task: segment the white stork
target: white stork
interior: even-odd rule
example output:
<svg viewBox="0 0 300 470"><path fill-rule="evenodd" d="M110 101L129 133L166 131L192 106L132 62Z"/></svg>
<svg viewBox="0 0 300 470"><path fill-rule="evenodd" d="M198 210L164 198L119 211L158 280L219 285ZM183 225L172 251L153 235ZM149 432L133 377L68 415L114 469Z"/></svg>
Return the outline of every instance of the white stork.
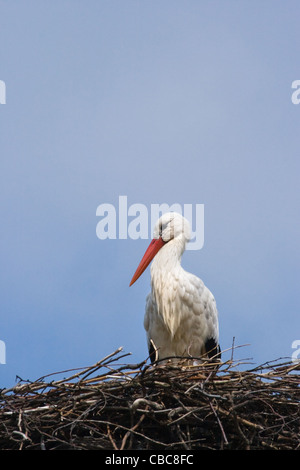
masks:
<svg viewBox="0 0 300 470"><path fill-rule="evenodd" d="M183 269L181 265L181 257L185 249L186 244L190 238L190 229L189 222L178 213L171 212L163 215L156 223L152 240L141 261L131 281L130 286L138 279L153 259L151 267L151 293L147 296L144 322L151 361L174 357L213 357L220 358L218 314L214 297L210 291L199 278Z"/></svg>

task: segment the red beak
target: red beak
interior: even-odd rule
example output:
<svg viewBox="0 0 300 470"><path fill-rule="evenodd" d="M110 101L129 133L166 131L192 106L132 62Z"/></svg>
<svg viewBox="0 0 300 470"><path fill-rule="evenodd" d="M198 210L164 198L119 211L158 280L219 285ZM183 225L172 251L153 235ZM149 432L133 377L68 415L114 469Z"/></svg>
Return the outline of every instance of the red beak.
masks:
<svg viewBox="0 0 300 470"><path fill-rule="evenodd" d="M162 238L157 238L159 239L152 239L135 273L130 283L130 286L138 279L145 270L155 256L165 243Z"/></svg>

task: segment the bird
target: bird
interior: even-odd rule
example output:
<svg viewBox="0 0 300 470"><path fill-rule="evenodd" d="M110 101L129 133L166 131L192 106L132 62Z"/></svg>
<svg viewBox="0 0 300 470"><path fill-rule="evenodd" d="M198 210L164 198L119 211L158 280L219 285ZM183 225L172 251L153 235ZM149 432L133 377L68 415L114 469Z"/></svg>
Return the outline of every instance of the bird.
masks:
<svg viewBox="0 0 300 470"><path fill-rule="evenodd" d="M189 358L221 361L221 352L219 342L219 329L218 312L214 296L201 279L183 269L181 265L181 259L191 235L190 225L187 219L177 212L169 212L162 215L156 223L153 232L153 237L132 278L130 286L134 284L151 262L151 292L147 295L144 319L144 327L146 331L148 349L151 362L168 361L172 362L185 361Z"/></svg>

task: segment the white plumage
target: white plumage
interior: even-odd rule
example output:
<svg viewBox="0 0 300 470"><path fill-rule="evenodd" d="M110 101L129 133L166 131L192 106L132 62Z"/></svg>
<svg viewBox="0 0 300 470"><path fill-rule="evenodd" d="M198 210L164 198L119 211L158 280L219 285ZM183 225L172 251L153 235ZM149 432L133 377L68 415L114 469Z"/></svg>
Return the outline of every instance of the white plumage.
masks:
<svg viewBox="0 0 300 470"><path fill-rule="evenodd" d="M215 357L220 357L218 319L218 314L214 297L210 291L199 278L183 269L181 265L181 258L190 237L190 227L188 221L178 213L170 212L162 216L156 224L152 240L130 284L131 286L142 273L153 259L151 267L151 291L146 300L146 308L144 320L144 325L147 335L148 346L151 360L175 357L189 357L198 358L202 356Z"/></svg>

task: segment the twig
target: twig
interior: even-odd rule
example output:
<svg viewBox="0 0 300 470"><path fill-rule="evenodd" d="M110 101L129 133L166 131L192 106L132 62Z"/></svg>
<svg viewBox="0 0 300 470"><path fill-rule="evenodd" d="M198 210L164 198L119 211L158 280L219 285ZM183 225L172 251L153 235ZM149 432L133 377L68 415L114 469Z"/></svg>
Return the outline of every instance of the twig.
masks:
<svg viewBox="0 0 300 470"><path fill-rule="evenodd" d="M207 361L184 365L168 363L152 366L143 361L138 364L124 364L119 361L128 355L119 348L92 366L78 369L69 369L70 377L49 381L50 376L58 377L56 373L41 377L38 381L27 381L1 391L0 396L0 449L45 449L49 450L68 449L156 449L221 449L225 445L231 449L300 449L299 423L300 419L300 382L299 365L281 358L247 370L238 370L243 361L233 361L233 353L238 347L233 343L231 349L231 360L220 364L217 371L214 364Z"/></svg>

